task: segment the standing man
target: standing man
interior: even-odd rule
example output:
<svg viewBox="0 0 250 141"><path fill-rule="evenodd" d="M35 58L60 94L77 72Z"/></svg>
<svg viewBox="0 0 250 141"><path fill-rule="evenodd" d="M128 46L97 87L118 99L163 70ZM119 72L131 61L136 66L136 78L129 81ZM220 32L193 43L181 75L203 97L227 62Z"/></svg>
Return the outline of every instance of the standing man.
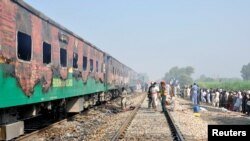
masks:
<svg viewBox="0 0 250 141"><path fill-rule="evenodd" d="M247 112L247 115L250 116L250 91L247 91L247 101L246 106L247 104L247 110L246 108Z"/></svg>
<svg viewBox="0 0 250 141"><path fill-rule="evenodd" d="M127 105L127 92L125 88L123 86L122 90L121 99L121 106L122 110L125 110Z"/></svg>
<svg viewBox="0 0 250 141"><path fill-rule="evenodd" d="M219 100L220 94L218 90L216 90L213 102L213 106L217 107L221 106L219 104Z"/></svg>
<svg viewBox="0 0 250 141"><path fill-rule="evenodd" d="M160 89L161 101L162 109L162 113L166 111L166 102L167 90L166 83L163 81L161 81L160 86L161 86Z"/></svg>
<svg viewBox="0 0 250 141"><path fill-rule="evenodd" d="M149 86L148 93L148 108L150 109L152 106L152 93L151 93L153 86L154 88L153 82L154 84L153 80L150 84L152 85Z"/></svg>
<svg viewBox="0 0 250 141"><path fill-rule="evenodd" d="M187 96L189 99L190 95L190 91L191 91L189 86L187 86Z"/></svg>
<svg viewBox="0 0 250 141"><path fill-rule="evenodd" d="M197 87L196 83L194 83L191 89L191 93L192 103L195 105L197 105L197 101L198 91L198 85Z"/></svg>
<svg viewBox="0 0 250 141"><path fill-rule="evenodd" d="M152 88L150 88L150 92L152 96L152 105L155 111L157 111L156 107L157 105L157 101L159 89L156 85L158 83L154 82Z"/></svg>

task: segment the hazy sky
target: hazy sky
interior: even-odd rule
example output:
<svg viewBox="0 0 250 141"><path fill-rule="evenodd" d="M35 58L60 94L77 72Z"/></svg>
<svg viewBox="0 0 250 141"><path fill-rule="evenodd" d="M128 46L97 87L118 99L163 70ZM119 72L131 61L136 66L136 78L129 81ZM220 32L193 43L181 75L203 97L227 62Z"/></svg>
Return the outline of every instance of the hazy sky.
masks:
<svg viewBox="0 0 250 141"><path fill-rule="evenodd" d="M24 0L29 4L57 22L116 58L128 66L139 72L147 73L152 80L162 78L169 69L175 66L183 67L187 66L191 66L195 68L194 78L198 77L202 74L212 77L240 77L240 71L243 65L250 62L250 0L150 0Z"/></svg>

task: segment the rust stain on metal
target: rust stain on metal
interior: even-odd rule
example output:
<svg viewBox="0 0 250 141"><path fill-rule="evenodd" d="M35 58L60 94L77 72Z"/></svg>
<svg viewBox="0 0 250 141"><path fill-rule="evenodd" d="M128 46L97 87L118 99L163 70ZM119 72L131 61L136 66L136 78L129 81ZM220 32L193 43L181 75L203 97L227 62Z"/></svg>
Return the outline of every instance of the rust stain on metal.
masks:
<svg viewBox="0 0 250 141"><path fill-rule="evenodd" d="M16 61L15 68L15 75L20 85L24 92L27 96L31 96L34 90L35 83L36 84L37 84L39 79L36 73L40 74L39 73L38 67L34 64L32 64L24 63ZM33 70L30 69L32 68Z"/></svg>
<svg viewBox="0 0 250 141"><path fill-rule="evenodd" d="M45 67L44 66L43 70L40 75L41 82L43 90L43 92L47 92L51 86L52 84L52 73L53 75L51 68Z"/></svg>

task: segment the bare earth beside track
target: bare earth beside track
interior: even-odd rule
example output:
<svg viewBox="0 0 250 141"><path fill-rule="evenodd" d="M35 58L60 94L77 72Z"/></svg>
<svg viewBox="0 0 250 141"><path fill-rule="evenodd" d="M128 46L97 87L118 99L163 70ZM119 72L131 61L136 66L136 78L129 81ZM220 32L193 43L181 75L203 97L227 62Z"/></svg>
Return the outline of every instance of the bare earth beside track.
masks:
<svg viewBox="0 0 250 141"><path fill-rule="evenodd" d="M208 125L217 124L221 125L222 124L239 124L241 125L250 124L250 119L243 116L241 115L244 115L238 112L230 112L232 111L227 112L223 112L220 108L216 108L211 106L200 106L207 109L207 111L201 111L200 113L200 117L197 117L193 115L193 111L191 101L180 98L176 98L176 102L175 111L169 113L173 116L174 120L184 136L185 140L189 141L194 141L194 140L198 141L207 140L207 132Z"/></svg>

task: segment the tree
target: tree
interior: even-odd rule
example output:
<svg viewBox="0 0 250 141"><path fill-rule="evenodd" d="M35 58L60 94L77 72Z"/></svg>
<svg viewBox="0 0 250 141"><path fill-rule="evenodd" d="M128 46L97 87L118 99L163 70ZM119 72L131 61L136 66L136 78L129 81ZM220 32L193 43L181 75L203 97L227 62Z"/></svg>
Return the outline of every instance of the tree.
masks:
<svg viewBox="0 0 250 141"><path fill-rule="evenodd" d="M248 65L243 65L243 66L241 70L241 75L244 80L250 80L250 63L246 64Z"/></svg>
<svg viewBox="0 0 250 141"><path fill-rule="evenodd" d="M189 84L188 85L192 83L193 81L191 77L191 74L194 73L194 68L190 66L182 68L179 68L176 66L172 68L165 74L164 79L165 81L170 82L171 79L175 79L179 81L181 85L185 85Z"/></svg>

